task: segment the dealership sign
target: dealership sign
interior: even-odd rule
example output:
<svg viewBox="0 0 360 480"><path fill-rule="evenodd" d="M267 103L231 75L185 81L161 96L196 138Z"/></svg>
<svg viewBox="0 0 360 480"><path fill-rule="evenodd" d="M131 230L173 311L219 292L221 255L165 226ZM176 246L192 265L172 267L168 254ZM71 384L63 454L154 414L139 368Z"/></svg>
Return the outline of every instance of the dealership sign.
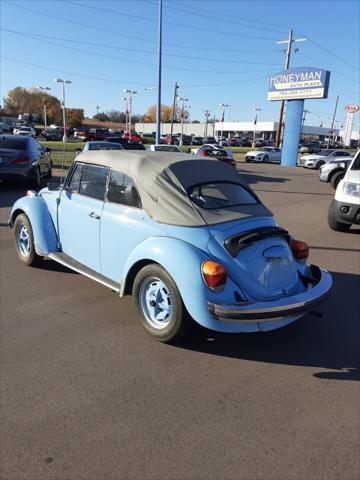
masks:
<svg viewBox="0 0 360 480"><path fill-rule="evenodd" d="M360 107L357 105L349 105L345 106L345 111L348 113L355 113L360 110L359 109Z"/></svg>
<svg viewBox="0 0 360 480"><path fill-rule="evenodd" d="M272 101L283 100L312 99L327 98L328 90L329 86L330 72L324 69L309 67L300 67L298 68L293 68L279 72L270 76L269 83L268 100Z"/></svg>

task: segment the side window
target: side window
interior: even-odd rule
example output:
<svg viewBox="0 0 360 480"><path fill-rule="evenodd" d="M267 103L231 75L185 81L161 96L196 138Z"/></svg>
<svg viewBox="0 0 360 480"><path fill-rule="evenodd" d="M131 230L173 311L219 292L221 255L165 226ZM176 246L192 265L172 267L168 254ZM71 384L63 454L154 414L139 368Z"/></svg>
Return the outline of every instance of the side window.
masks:
<svg viewBox="0 0 360 480"><path fill-rule="evenodd" d="M75 167L73 171L72 175L66 187L66 189L72 192L77 193L79 189L82 168L82 164L78 163Z"/></svg>
<svg viewBox="0 0 360 480"><path fill-rule="evenodd" d="M110 178L108 190L108 201L114 203L130 206L138 208L141 208L141 203L139 195L136 187L132 179L126 175L120 172L114 171L110 171Z"/></svg>
<svg viewBox="0 0 360 480"><path fill-rule="evenodd" d="M83 195L91 197L100 200L104 200L105 192L106 191L107 175L108 169L104 167L101 167L93 165L87 165L83 164L82 173L80 183L79 193Z"/></svg>

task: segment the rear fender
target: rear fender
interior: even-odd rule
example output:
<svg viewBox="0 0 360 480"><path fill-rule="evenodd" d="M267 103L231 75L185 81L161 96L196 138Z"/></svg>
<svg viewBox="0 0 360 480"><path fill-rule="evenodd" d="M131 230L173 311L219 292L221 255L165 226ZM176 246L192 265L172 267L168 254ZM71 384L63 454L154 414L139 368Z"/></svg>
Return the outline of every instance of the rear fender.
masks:
<svg viewBox="0 0 360 480"><path fill-rule="evenodd" d="M167 237L153 237L139 244L132 252L125 265L122 278L120 296L131 289L129 284L133 281L133 267L150 263L156 263L160 265L170 274L177 286L186 308L190 315L199 323L207 327L211 321L207 307L207 301L218 301L226 299L232 302L234 301L234 292L239 291L239 287L228 277L224 289L219 292L213 292L204 283L201 272L201 266L204 261L211 258L215 260L212 256L200 250L188 243L178 239Z"/></svg>
<svg viewBox="0 0 360 480"><path fill-rule="evenodd" d="M9 223L10 227L13 227L17 216L23 213L28 217L33 231L36 254L45 256L52 252L59 251L58 244L58 240L55 228L46 204L41 196L36 195L23 197L16 201L12 208Z"/></svg>

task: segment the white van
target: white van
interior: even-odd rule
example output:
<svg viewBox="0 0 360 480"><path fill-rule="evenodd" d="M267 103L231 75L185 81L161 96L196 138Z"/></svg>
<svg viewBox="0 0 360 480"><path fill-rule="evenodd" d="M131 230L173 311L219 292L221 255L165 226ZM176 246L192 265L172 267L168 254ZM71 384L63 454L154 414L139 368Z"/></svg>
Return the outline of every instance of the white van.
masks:
<svg viewBox="0 0 360 480"><path fill-rule="evenodd" d="M328 223L331 229L344 232L349 230L353 224L360 225L360 149L355 156L346 172L344 177L339 183L336 189L335 197L330 206L328 212Z"/></svg>

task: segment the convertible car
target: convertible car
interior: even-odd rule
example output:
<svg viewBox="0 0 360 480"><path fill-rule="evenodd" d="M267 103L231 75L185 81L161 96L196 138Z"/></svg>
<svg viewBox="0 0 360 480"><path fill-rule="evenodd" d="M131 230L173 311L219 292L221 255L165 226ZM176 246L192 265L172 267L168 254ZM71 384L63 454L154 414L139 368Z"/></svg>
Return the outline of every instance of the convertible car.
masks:
<svg viewBox="0 0 360 480"><path fill-rule="evenodd" d="M308 245L292 238L288 231L276 224L272 214L232 167L213 159L198 159L182 153L111 151L83 152L76 157L61 187L49 186L38 193L30 191L13 205L9 222L15 236L15 246L19 258L25 265L32 265L47 257L87 276L122 295L133 294L142 324L149 334L161 341L168 342L178 339L193 321L213 330L225 332L248 332L267 331L287 325L310 311L329 294L332 283L331 274L315 266L306 264L309 253Z"/></svg>

